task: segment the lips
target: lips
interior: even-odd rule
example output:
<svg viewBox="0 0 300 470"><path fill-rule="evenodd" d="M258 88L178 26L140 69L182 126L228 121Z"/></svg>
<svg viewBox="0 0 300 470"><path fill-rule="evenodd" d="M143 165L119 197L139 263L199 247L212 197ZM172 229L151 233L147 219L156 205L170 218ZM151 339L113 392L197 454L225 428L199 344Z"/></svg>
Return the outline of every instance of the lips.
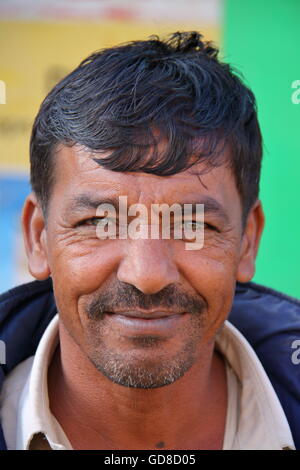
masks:
<svg viewBox="0 0 300 470"><path fill-rule="evenodd" d="M133 310L131 311L121 311L107 312L117 315L121 315L127 317L137 318L144 319L150 319L165 318L170 317L184 312L164 311L155 311L151 311Z"/></svg>
<svg viewBox="0 0 300 470"><path fill-rule="evenodd" d="M120 329L121 329L124 334L133 335L141 334L168 335L170 334L182 325L185 320L188 313L184 312L176 313L168 311L147 311L133 310L135 311L112 312L108 312L107 315L112 323Z"/></svg>

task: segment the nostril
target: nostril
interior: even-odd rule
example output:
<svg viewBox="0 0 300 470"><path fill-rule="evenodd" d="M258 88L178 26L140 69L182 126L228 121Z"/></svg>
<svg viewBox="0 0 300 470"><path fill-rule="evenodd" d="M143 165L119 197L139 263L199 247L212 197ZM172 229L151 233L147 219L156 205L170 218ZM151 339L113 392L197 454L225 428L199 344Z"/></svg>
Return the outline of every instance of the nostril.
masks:
<svg viewBox="0 0 300 470"><path fill-rule="evenodd" d="M168 285L176 283L180 281L179 271L167 246L159 240L137 240L128 244L125 256L121 261L118 268L117 276L120 281L132 284L142 292L152 294L158 292Z"/></svg>
<svg viewBox="0 0 300 470"><path fill-rule="evenodd" d="M150 273L149 270L145 270L142 272L138 272L134 270L127 271L119 270L118 275L118 279L119 281L128 283L134 286L139 290L145 294L154 294L160 291L170 284L178 283L179 279L179 275L172 275L168 274L162 275L163 274L156 271Z"/></svg>

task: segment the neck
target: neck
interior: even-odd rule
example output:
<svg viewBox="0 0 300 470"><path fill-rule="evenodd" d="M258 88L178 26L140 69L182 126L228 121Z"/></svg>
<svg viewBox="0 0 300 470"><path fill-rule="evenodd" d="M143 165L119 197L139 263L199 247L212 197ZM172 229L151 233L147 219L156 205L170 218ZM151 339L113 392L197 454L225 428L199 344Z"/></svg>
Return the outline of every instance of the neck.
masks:
<svg viewBox="0 0 300 470"><path fill-rule="evenodd" d="M48 375L50 409L64 430L73 447L79 449L153 449L157 448L174 449L222 449L226 417L227 401L226 373L223 359L215 352L213 342L205 348L195 364L179 379L170 385L154 389L138 389L125 387L114 383L99 372L69 334L60 320L60 344L53 356Z"/></svg>

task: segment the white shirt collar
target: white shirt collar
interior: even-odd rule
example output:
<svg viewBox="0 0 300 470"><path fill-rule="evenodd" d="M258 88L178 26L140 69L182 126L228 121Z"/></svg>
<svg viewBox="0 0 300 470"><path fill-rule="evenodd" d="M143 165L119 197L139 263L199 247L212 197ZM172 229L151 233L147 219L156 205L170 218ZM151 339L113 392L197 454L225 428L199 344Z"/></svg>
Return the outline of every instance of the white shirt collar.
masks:
<svg viewBox="0 0 300 470"><path fill-rule="evenodd" d="M59 341L58 330L58 315L56 315L49 324L41 339L34 357L31 372L25 385L20 398L18 410L17 421L16 449L28 449L32 438L36 434L40 432L45 435L52 449L57 450L70 450L72 447L66 435L49 408L48 384L47 380L48 370L52 356Z"/></svg>
<svg viewBox="0 0 300 470"><path fill-rule="evenodd" d="M226 366L228 389L228 404L225 434L223 449L274 449L295 448L288 423L278 398L259 360L251 346L244 337L230 322L226 321L216 337L216 348L222 353L226 360ZM32 367L28 369L26 381L18 398L18 403L15 421L15 443L16 449L28 449L33 436L38 433L44 433L52 449L58 450L73 449L66 435L49 408L49 403L47 381L48 368L53 354L59 340L58 331L58 315L56 315L49 324L40 342L34 357L27 359L24 363L31 361ZM14 377L10 382L8 378L5 385L7 397L16 387L18 377ZM3 426L5 436L10 434L5 428L10 428L6 421L10 419L4 419ZM21 377L22 363L18 367L19 371L15 375ZM11 415L3 413L4 418Z"/></svg>
<svg viewBox="0 0 300 470"><path fill-rule="evenodd" d="M234 442L230 445L235 449L255 449L259 450L278 449L295 449L293 440L288 422L278 398L266 373L262 365L253 349L246 339L229 321L226 321L223 327L216 337L216 347L221 351L227 362L235 373L240 383L240 391L238 401L239 406L235 437ZM225 431L224 450L230 443L225 440L227 436ZM233 393L231 393L231 400L233 397Z"/></svg>

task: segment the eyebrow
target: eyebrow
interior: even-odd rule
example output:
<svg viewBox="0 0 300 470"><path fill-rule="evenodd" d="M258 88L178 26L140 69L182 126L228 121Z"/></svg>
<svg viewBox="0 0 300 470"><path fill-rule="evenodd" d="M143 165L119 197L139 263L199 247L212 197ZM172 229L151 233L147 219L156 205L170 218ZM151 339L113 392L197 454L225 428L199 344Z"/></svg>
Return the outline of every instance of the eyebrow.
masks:
<svg viewBox="0 0 300 470"><path fill-rule="evenodd" d="M97 209L99 205L104 204L109 204L113 205L116 210L118 209L119 205L119 197L105 197L96 199L92 196L87 193L83 193L75 196L72 198L70 203L67 207L67 211L75 212L79 212L85 209Z"/></svg>
<svg viewBox="0 0 300 470"><path fill-rule="evenodd" d="M224 207L215 199L210 196L202 196L196 201L192 202L188 201L184 203L180 204L182 205L188 203L193 204L193 212L195 211L194 208L195 206L196 208L196 204L203 204L204 206L204 217L206 213L207 214L211 214L217 217L227 224L229 223L229 216Z"/></svg>
<svg viewBox="0 0 300 470"><path fill-rule="evenodd" d="M70 203L66 209L67 213L71 212L73 213L80 212L87 209L96 209L102 204L109 204L113 206L117 212L119 208L119 196L107 197L99 197L95 198L95 197L87 193L83 193L73 197ZM229 215L220 203L215 199L210 196L203 196L199 198L199 200L194 201L178 202L183 212L184 204L192 204L192 213L195 214L196 212L196 204L204 204L204 214L211 214L223 220L224 223L229 223ZM175 203L174 201L171 205Z"/></svg>

